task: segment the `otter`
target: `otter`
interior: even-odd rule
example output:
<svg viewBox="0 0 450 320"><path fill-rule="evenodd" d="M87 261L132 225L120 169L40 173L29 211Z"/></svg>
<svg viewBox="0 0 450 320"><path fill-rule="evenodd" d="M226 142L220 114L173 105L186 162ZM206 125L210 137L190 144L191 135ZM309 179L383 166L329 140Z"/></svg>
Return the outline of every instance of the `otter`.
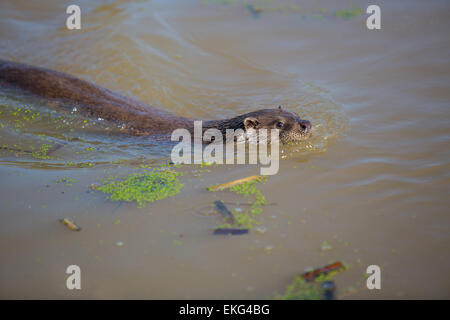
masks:
<svg viewBox="0 0 450 320"><path fill-rule="evenodd" d="M184 128L192 132L195 119L185 118L166 111L161 110L131 98L126 97L97 85L62 72L47 69L14 62L0 60L0 86L16 88L52 101L60 101L77 109L83 114L119 124L122 131L131 135L169 135L175 129ZM246 131L250 129L279 129L279 137L281 142L299 141L306 139L312 135L312 126L310 121L301 119L297 114L279 108L263 109L243 114L230 119L214 120L203 120L203 130L214 128L218 129L225 135L226 129L242 129Z"/></svg>

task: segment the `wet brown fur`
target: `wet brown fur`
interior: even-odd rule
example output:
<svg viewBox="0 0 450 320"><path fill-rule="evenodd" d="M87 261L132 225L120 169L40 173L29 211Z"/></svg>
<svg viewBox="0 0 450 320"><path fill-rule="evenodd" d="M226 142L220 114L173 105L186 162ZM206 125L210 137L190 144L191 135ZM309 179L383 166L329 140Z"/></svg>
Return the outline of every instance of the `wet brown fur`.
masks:
<svg viewBox="0 0 450 320"><path fill-rule="evenodd" d="M71 107L75 107L83 114L117 123L122 126L124 132L134 135L170 134L174 129L185 128L192 131L194 120L178 116L169 112L158 109L131 98L126 97L96 85L64 73L34 66L0 60L0 86L13 87L20 89L50 100L56 100L68 103ZM295 114L278 108L279 109L264 109L248 113L228 119L203 121L203 129L216 128L225 133L225 129L235 129L264 128L268 129L277 128L277 123L282 122L283 126L280 130L280 139L285 141L294 140L301 140L310 135L311 130L301 126L302 122L309 122L301 119Z"/></svg>

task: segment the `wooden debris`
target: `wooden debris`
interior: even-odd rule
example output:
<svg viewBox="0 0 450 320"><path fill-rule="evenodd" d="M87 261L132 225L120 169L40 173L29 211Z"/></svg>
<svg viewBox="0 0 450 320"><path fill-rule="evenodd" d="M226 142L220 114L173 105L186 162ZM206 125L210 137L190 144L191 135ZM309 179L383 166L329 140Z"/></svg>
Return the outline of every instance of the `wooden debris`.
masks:
<svg viewBox="0 0 450 320"><path fill-rule="evenodd" d="M258 179L262 179L262 176L256 175L252 176L236 180L222 184L206 188L210 191L218 191L227 189L236 185L244 183L250 181Z"/></svg>
<svg viewBox="0 0 450 320"><path fill-rule="evenodd" d="M247 234L249 231L249 229L230 228L217 228L219 229L215 229L213 234L216 235L238 235Z"/></svg>
<svg viewBox="0 0 450 320"><path fill-rule="evenodd" d="M218 200L214 202L214 203L216 210L223 216L227 223L234 224L235 220L234 215L228 209L222 201Z"/></svg>
<svg viewBox="0 0 450 320"><path fill-rule="evenodd" d="M302 274L301 277L306 281L313 281L317 278L322 275L326 275L332 272L337 272L342 271L346 268L345 267L341 262L336 262L325 266L321 268L318 268L308 272Z"/></svg>
<svg viewBox="0 0 450 320"><path fill-rule="evenodd" d="M336 287L334 281L328 280L330 281L326 281L321 284L321 287L323 291L323 299L326 300L334 300L335 298Z"/></svg>
<svg viewBox="0 0 450 320"><path fill-rule="evenodd" d="M73 231L80 231L81 229L81 227L80 227L74 223L74 221L69 218L65 218L60 220L59 221Z"/></svg>
<svg viewBox="0 0 450 320"><path fill-rule="evenodd" d="M252 15L255 19L259 18L261 13L263 12L263 9L258 7L256 7L252 4L248 4L247 7L247 8Z"/></svg>

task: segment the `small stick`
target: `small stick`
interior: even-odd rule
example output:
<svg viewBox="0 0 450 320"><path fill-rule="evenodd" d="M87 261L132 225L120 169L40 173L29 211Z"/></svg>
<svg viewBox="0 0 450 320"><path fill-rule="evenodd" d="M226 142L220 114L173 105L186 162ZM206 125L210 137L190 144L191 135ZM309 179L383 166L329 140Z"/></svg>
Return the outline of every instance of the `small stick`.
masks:
<svg viewBox="0 0 450 320"><path fill-rule="evenodd" d="M335 295L336 287L334 281L329 280L331 281L326 281L321 284L321 287L323 291L323 299L326 300L333 300L335 299Z"/></svg>
<svg viewBox="0 0 450 320"><path fill-rule="evenodd" d="M223 202L224 204L240 206L251 206L254 204L250 203L246 203L230 202ZM271 206L278 205L278 203L272 202L273 203L268 203L264 205L266 206Z"/></svg>
<svg viewBox="0 0 450 320"><path fill-rule="evenodd" d="M222 201L218 200L214 202L215 208L216 206L217 211L219 211L229 224L233 224L235 223L235 219L233 214L228 209L224 204ZM232 228L218 228L216 229L215 229L213 234L216 235L239 235L246 234L250 231L248 229Z"/></svg>
<svg viewBox="0 0 450 320"><path fill-rule="evenodd" d="M251 176L244 178L236 180L222 184L206 188L208 189L206 190L213 191L217 191L224 190L226 189L234 186L240 184L250 181L256 180L256 179L260 180L262 177L258 175L253 175L255 176Z"/></svg>
<svg viewBox="0 0 450 320"><path fill-rule="evenodd" d="M337 271L341 271L346 268L344 266L341 262L336 262L329 265L327 265L321 268L315 269L309 272L307 272L301 275L301 276L304 280L309 282L314 280L321 275L325 275L331 272Z"/></svg>
<svg viewBox="0 0 450 320"><path fill-rule="evenodd" d="M215 229L213 234L216 235L230 235L228 234L235 235L239 235L246 234L250 231L247 229L228 228L217 228L219 229Z"/></svg>
<svg viewBox="0 0 450 320"><path fill-rule="evenodd" d="M59 221L73 231L80 231L81 229L81 227L80 227L74 223L71 219L67 218L66 218L59 220Z"/></svg>
<svg viewBox="0 0 450 320"><path fill-rule="evenodd" d="M225 219L227 223L234 224L235 220L234 215L228 209L222 201L218 200L214 202L215 207L222 215Z"/></svg>

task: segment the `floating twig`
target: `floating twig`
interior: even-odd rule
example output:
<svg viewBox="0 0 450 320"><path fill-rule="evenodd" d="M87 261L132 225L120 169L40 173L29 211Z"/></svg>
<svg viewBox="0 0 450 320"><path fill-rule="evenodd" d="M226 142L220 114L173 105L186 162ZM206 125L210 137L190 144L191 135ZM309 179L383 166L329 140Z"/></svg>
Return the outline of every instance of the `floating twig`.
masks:
<svg viewBox="0 0 450 320"><path fill-rule="evenodd" d="M333 300L335 299L335 295L336 287L334 281L328 280L330 281L326 281L321 284L321 287L323 291L323 299L326 300Z"/></svg>
<svg viewBox="0 0 450 320"><path fill-rule="evenodd" d="M214 202L214 205L217 211L223 216L227 223L234 224L235 220L234 215L228 209L222 201L218 200Z"/></svg>
<svg viewBox="0 0 450 320"><path fill-rule="evenodd" d="M328 273L342 271L346 268L345 267L341 262L336 262L325 266L321 268L318 268L308 272L302 274L301 277L306 281L313 281L320 276L330 274Z"/></svg>
<svg viewBox="0 0 450 320"><path fill-rule="evenodd" d="M215 229L213 234L216 235L238 235L247 234L249 231L249 229L230 228L217 228L219 229Z"/></svg>
<svg viewBox="0 0 450 320"><path fill-rule="evenodd" d="M255 19L259 18L261 13L264 11L262 10L264 9L260 8L253 6L255 5L249 4L248 3L247 8Z"/></svg>
<svg viewBox="0 0 450 320"><path fill-rule="evenodd" d="M76 225L74 221L69 218L65 218L60 220L59 221L73 231L80 231L81 229L82 228L77 225Z"/></svg>
<svg viewBox="0 0 450 320"><path fill-rule="evenodd" d="M236 180L222 184L214 186L208 187L207 190L212 191L218 191L227 189L232 187L249 181L258 180L262 179L262 176L256 175L252 176Z"/></svg>

